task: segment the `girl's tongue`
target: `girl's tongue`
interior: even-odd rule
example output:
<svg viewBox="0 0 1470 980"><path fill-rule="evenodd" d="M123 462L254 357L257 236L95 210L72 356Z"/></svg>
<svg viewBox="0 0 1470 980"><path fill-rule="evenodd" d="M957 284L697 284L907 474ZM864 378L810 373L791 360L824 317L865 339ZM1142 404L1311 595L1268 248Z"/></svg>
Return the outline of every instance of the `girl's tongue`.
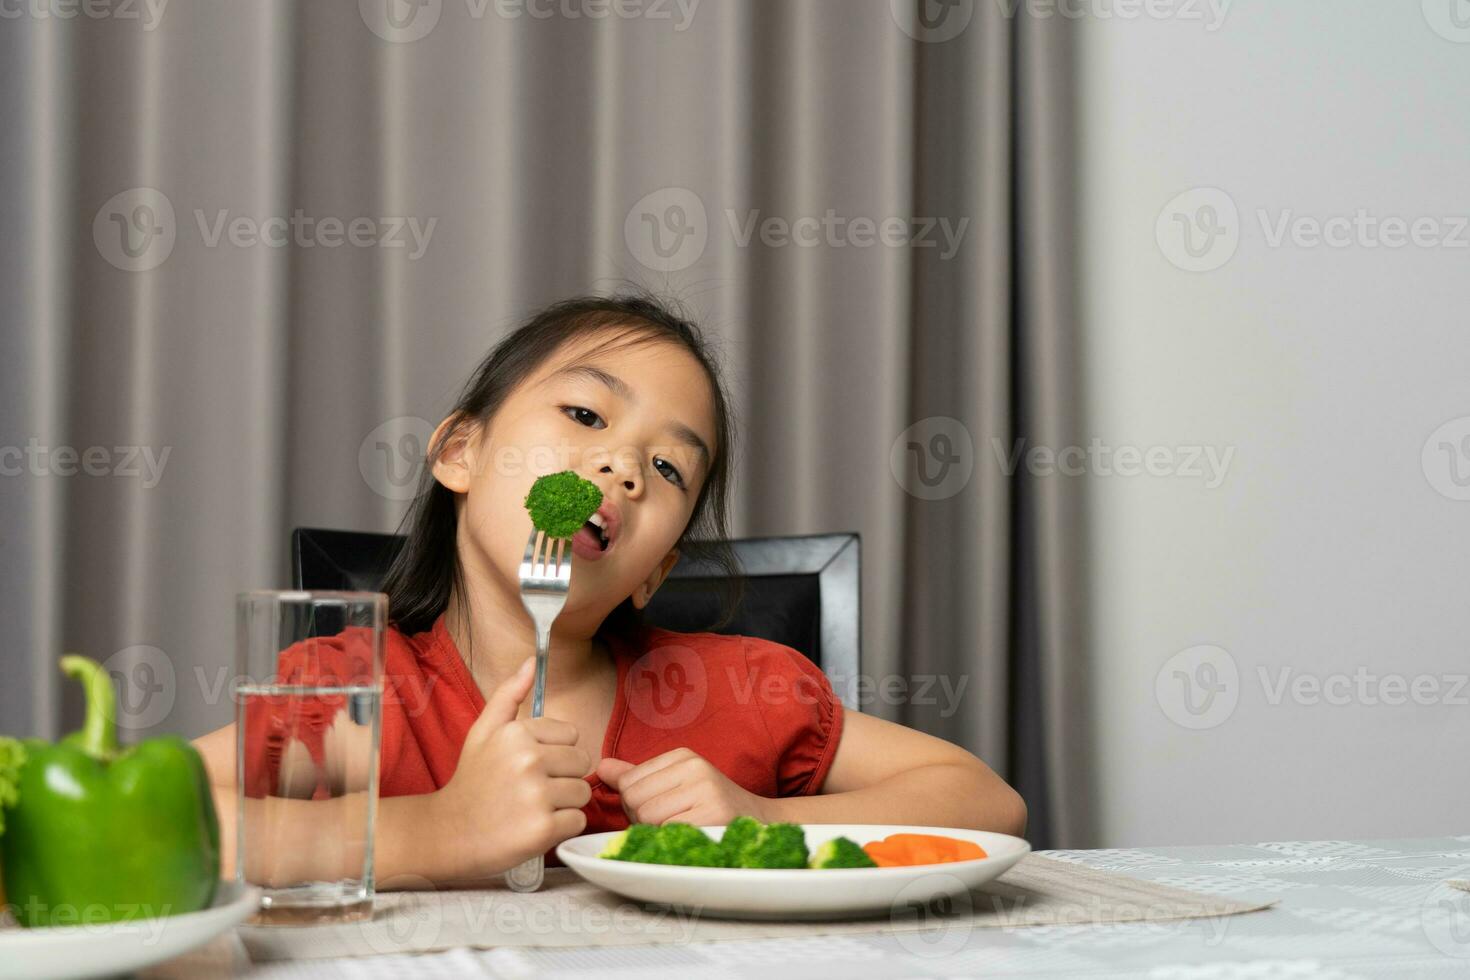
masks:
<svg viewBox="0 0 1470 980"><path fill-rule="evenodd" d="M601 537L595 528L589 524L585 524L571 538L573 554L587 561L600 561L606 553L602 545Z"/></svg>

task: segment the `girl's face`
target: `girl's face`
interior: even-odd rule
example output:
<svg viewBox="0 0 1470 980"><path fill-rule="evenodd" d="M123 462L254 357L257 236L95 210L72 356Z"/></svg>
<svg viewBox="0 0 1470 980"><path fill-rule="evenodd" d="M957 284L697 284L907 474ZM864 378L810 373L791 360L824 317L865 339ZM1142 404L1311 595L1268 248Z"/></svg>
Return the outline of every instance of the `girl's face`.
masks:
<svg viewBox="0 0 1470 980"><path fill-rule="evenodd" d="M523 501L537 477L569 469L600 487L604 508L613 510L611 541L595 558L564 551L564 559L573 561L572 585L557 631L590 636L610 611L629 596L642 609L677 560L676 542L687 527L716 447L713 397L708 379L697 360L671 343L651 342L594 351L610 337L607 331L569 343L510 394L486 426L468 429L448 443L434 467L435 478L458 495L458 544L469 588L495 588L500 602L520 611L518 572L532 525Z"/></svg>

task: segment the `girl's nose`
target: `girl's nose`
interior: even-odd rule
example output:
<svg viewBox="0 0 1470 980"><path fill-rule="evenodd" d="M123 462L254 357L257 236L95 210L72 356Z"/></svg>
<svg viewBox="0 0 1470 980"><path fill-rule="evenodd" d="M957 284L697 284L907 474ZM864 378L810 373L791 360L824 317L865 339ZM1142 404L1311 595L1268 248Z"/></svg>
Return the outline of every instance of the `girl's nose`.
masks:
<svg viewBox="0 0 1470 980"><path fill-rule="evenodd" d="M631 492L635 489L636 481L626 475L622 480L625 490ZM612 473L613 471L611 464L605 464L600 471L604 473Z"/></svg>

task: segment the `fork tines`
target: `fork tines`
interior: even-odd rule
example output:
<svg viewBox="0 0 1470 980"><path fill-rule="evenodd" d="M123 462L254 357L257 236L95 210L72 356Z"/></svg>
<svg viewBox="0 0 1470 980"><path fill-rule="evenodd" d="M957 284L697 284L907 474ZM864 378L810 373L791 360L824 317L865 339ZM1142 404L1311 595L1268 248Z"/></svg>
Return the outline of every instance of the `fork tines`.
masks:
<svg viewBox="0 0 1470 980"><path fill-rule="evenodd" d="M533 529L527 545L520 574L524 578L538 579L559 578L570 572L570 561L563 561L566 547L570 543L565 538L551 538L543 531Z"/></svg>

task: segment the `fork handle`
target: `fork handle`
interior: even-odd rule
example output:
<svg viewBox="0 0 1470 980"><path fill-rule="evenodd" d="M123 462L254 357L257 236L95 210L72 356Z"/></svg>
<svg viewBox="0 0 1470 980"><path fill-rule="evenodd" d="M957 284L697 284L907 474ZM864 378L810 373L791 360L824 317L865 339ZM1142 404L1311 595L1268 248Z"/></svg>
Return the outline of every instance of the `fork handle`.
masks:
<svg viewBox="0 0 1470 980"><path fill-rule="evenodd" d="M512 891L524 893L538 890L544 881L544 856L539 854L506 872L505 881ZM543 715L545 679L549 641L549 630L544 635L538 628L534 684L531 717L539 719Z"/></svg>

